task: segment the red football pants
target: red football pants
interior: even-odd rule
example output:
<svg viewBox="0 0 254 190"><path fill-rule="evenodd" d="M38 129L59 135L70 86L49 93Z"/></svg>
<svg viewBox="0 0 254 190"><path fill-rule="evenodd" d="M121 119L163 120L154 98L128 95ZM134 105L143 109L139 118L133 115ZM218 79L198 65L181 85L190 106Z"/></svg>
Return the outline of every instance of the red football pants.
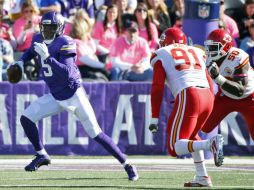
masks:
<svg viewBox="0 0 254 190"><path fill-rule="evenodd" d="M168 139L167 143L168 147L168 151L172 156L176 156L175 152L174 147L175 142L180 139L199 140L198 132L200 131L212 110L213 106L214 96L211 92L210 89L206 88L191 87L181 91L177 96L173 109L168 121L167 128L167 135Z"/></svg>
<svg viewBox="0 0 254 190"><path fill-rule="evenodd" d="M202 129L202 131L208 133L212 131L228 114L235 111L241 113L245 120L246 120L249 132L253 140L254 138L254 93L249 96L246 98L239 100L232 99L224 95L220 92L218 92L215 97L214 107L210 116Z"/></svg>

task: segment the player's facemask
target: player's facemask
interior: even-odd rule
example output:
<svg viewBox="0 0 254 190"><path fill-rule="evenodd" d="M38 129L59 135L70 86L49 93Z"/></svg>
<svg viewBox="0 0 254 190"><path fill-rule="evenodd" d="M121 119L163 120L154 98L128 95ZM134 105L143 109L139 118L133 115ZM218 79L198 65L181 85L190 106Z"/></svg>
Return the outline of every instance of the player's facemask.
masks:
<svg viewBox="0 0 254 190"><path fill-rule="evenodd" d="M44 39L44 41L46 44L50 44L55 38L58 32L57 29L58 31L58 25L56 24L41 24L40 27L40 31Z"/></svg>
<svg viewBox="0 0 254 190"><path fill-rule="evenodd" d="M205 52L208 58L209 59L215 61L219 60L219 59L227 54L224 50L223 52L223 47L221 43L219 42L215 42L211 40L206 40L205 43Z"/></svg>

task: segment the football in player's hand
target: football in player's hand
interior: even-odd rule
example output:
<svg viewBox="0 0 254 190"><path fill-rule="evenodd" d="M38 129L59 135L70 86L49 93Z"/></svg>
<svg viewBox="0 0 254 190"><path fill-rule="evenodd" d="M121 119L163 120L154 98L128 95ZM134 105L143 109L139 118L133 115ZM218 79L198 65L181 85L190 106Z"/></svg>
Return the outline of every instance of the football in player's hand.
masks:
<svg viewBox="0 0 254 190"><path fill-rule="evenodd" d="M13 64L12 66L11 64L7 70L7 73L8 81L12 83L17 83L22 79L22 75L23 75L21 67L17 64Z"/></svg>

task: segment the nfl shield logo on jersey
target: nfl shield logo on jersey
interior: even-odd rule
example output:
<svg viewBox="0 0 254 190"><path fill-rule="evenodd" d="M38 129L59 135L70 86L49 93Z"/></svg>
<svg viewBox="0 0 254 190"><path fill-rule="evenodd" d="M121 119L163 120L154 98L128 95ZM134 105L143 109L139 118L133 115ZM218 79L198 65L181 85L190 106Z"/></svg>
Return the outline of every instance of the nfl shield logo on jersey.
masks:
<svg viewBox="0 0 254 190"><path fill-rule="evenodd" d="M205 5L199 5L198 8L198 16L204 19L208 17L209 17L210 13L210 6L208 5L203 4Z"/></svg>

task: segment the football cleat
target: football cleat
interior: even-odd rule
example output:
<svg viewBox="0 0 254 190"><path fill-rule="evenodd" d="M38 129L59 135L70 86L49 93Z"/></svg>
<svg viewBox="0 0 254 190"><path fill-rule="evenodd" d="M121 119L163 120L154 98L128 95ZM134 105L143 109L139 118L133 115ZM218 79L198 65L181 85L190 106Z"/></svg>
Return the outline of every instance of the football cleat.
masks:
<svg viewBox="0 0 254 190"><path fill-rule="evenodd" d="M194 179L192 181L184 183L184 187L212 187L212 182L210 177L208 176L194 176Z"/></svg>
<svg viewBox="0 0 254 190"><path fill-rule="evenodd" d="M136 167L129 164L126 164L124 168L128 175L128 179L132 181L137 181L139 178Z"/></svg>
<svg viewBox="0 0 254 190"><path fill-rule="evenodd" d="M223 144L224 140L222 135L219 134L215 136L210 139L210 148L213 154L214 158L214 162L217 167L221 166L223 163L224 156L223 153Z"/></svg>
<svg viewBox="0 0 254 190"><path fill-rule="evenodd" d="M35 157L30 164L29 164L24 168L26 172L27 171L36 171L39 167L43 165L47 165L51 163L51 160L49 156L47 155L42 155L36 154Z"/></svg>

